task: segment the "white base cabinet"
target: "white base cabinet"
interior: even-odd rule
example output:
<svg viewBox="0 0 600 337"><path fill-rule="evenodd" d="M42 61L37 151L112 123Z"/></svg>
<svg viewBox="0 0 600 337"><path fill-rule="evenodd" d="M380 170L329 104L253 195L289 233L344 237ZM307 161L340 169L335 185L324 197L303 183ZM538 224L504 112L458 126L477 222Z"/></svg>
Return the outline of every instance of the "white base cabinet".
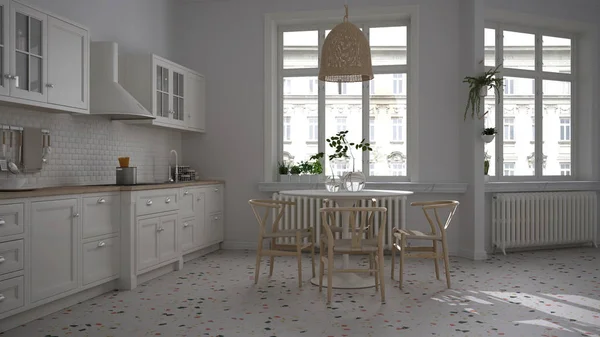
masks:
<svg viewBox="0 0 600 337"><path fill-rule="evenodd" d="M177 213L166 214L166 215L138 218L137 225L137 236L136 240L137 254L137 272L142 273L151 267L178 258L179 253L178 240Z"/></svg>
<svg viewBox="0 0 600 337"><path fill-rule="evenodd" d="M83 284L84 286L113 278L118 277L119 273L120 245L119 237L111 237L111 238L95 240L82 244L83 268Z"/></svg>

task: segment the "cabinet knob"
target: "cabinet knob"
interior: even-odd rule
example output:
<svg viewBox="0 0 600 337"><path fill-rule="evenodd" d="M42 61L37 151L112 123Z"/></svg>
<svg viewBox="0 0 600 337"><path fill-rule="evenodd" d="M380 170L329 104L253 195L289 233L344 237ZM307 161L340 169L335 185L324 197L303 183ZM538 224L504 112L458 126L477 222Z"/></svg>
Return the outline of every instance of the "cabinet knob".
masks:
<svg viewBox="0 0 600 337"><path fill-rule="evenodd" d="M0 264L6 261L4 257L2 256L0 256Z"/></svg>
<svg viewBox="0 0 600 337"><path fill-rule="evenodd" d="M183 224L183 227L188 227L189 226L189 222L188 224L187 222Z"/></svg>
<svg viewBox="0 0 600 337"><path fill-rule="evenodd" d="M184 191L184 195L189 195L189 191L185 190L187 191Z"/></svg>
<svg viewBox="0 0 600 337"><path fill-rule="evenodd" d="M50 88L54 88L54 84L50 83L48 83L47 82L46 87Z"/></svg>
<svg viewBox="0 0 600 337"><path fill-rule="evenodd" d="M171 199L170 198L166 198L165 203L170 203L171 201Z"/></svg>
<svg viewBox="0 0 600 337"><path fill-rule="evenodd" d="M215 187L214 192L218 192L219 190L220 189L216 188Z"/></svg>
<svg viewBox="0 0 600 337"><path fill-rule="evenodd" d="M99 204L103 204L107 201L103 198L100 198L98 201Z"/></svg>
<svg viewBox="0 0 600 337"><path fill-rule="evenodd" d="M81 217L80 216L80 214L78 213L76 213L72 216L75 218Z"/></svg>
<svg viewBox="0 0 600 337"><path fill-rule="evenodd" d="M16 78L16 76L10 74L6 74L3 76L7 79L11 80L15 80Z"/></svg>
<svg viewBox="0 0 600 337"><path fill-rule="evenodd" d="M219 218L220 217L216 216L215 215L214 220L218 220Z"/></svg>
<svg viewBox="0 0 600 337"><path fill-rule="evenodd" d="M159 232L165 231L164 230L164 228L160 227L156 230Z"/></svg>
<svg viewBox="0 0 600 337"><path fill-rule="evenodd" d="M98 243L98 247L103 247L107 244L103 241L102 241Z"/></svg>
<svg viewBox="0 0 600 337"><path fill-rule="evenodd" d="M4 225L6 223L4 219L5 218L0 218L0 225Z"/></svg>
<svg viewBox="0 0 600 337"><path fill-rule="evenodd" d="M3 302L5 299L4 295L0 294L0 302Z"/></svg>
<svg viewBox="0 0 600 337"><path fill-rule="evenodd" d="M150 199L148 199L146 203L147 206L149 206L153 204L152 200Z"/></svg>

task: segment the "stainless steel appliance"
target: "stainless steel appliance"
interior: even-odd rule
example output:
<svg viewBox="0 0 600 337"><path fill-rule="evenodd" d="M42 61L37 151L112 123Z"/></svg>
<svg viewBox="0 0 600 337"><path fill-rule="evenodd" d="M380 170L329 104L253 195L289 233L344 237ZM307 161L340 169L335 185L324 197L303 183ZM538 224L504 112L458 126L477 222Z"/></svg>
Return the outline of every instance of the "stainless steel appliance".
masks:
<svg viewBox="0 0 600 337"><path fill-rule="evenodd" d="M133 185L137 184L137 168L135 167L117 167L116 170L116 184L119 185Z"/></svg>

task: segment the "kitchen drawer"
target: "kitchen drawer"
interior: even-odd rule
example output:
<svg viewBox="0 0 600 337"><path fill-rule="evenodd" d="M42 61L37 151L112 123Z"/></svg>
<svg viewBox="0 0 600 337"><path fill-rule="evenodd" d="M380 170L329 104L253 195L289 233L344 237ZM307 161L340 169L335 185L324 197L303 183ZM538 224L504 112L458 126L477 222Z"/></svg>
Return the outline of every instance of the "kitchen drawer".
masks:
<svg viewBox="0 0 600 337"><path fill-rule="evenodd" d="M0 314L16 309L24 305L23 288L24 290L24 280L23 276L21 276L1 281L0 282Z"/></svg>
<svg viewBox="0 0 600 337"><path fill-rule="evenodd" d="M84 239L96 236L117 233L120 227L120 194L108 194L105 195L83 198L83 237Z"/></svg>
<svg viewBox="0 0 600 337"><path fill-rule="evenodd" d="M0 275L1 275L20 270L22 270L24 265L24 247L23 240L18 240L14 241L11 241L0 243Z"/></svg>
<svg viewBox="0 0 600 337"><path fill-rule="evenodd" d="M136 204L136 210L137 216L142 215L170 211L178 210L178 190L170 189L164 189L158 190L141 191L137 193Z"/></svg>
<svg viewBox="0 0 600 337"><path fill-rule="evenodd" d="M207 188L206 197L206 201L207 213L210 214L214 213L221 212L223 207L223 185L215 185Z"/></svg>
<svg viewBox="0 0 600 337"><path fill-rule="evenodd" d="M199 193L199 189L193 189L188 187L180 188L180 198L178 202L179 206L180 214L186 215L186 216L190 215L194 215L195 210L197 201L196 200L197 196Z"/></svg>
<svg viewBox="0 0 600 337"><path fill-rule="evenodd" d="M83 266L82 270L83 276L83 285L87 285L101 280L116 276L118 276L120 263L119 264L120 248L118 236L113 238L104 239L83 244Z"/></svg>
<svg viewBox="0 0 600 337"><path fill-rule="evenodd" d="M180 226L181 226L181 237L180 241L181 251L185 252L195 248L195 242L196 244L195 236L198 229L197 222L195 216L190 218L182 219Z"/></svg>
<svg viewBox="0 0 600 337"><path fill-rule="evenodd" d="M18 203L16 204L8 204L0 205L0 237L4 236L15 235L24 233L24 203Z"/></svg>

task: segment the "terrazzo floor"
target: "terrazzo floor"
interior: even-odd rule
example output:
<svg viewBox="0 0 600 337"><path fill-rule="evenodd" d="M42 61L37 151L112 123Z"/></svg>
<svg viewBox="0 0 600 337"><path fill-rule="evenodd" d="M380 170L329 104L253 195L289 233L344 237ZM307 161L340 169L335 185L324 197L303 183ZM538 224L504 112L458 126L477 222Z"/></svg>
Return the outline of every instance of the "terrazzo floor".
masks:
<svg viewBox="0 0 600 337"><path fill-rule="evenodd" d="M335 290L331 308L325 305L325 292L320 294L317 287L310 284L310 260L306 257L303 262L304 286L302 290L297 289L296 263L293 258L276 258L274 277L268 278L267 257L263 263L258 285L253 284L254 251L222 251L188 262L183 269L153 280L131 291L115 291L82 303L4 333L1 337L92 336L271 336L285 337L306 336L592 336L600 336L600 249L579 248L498 255L479 262L456 258L451 259L453 289L446 289L444 280L435 280L432 261L408 260L404 290L389 278L390 260L386 260L386 287L387 303L382 305L374 289L351 290ZM353 263L364 263L357 258Z"/></svg>

